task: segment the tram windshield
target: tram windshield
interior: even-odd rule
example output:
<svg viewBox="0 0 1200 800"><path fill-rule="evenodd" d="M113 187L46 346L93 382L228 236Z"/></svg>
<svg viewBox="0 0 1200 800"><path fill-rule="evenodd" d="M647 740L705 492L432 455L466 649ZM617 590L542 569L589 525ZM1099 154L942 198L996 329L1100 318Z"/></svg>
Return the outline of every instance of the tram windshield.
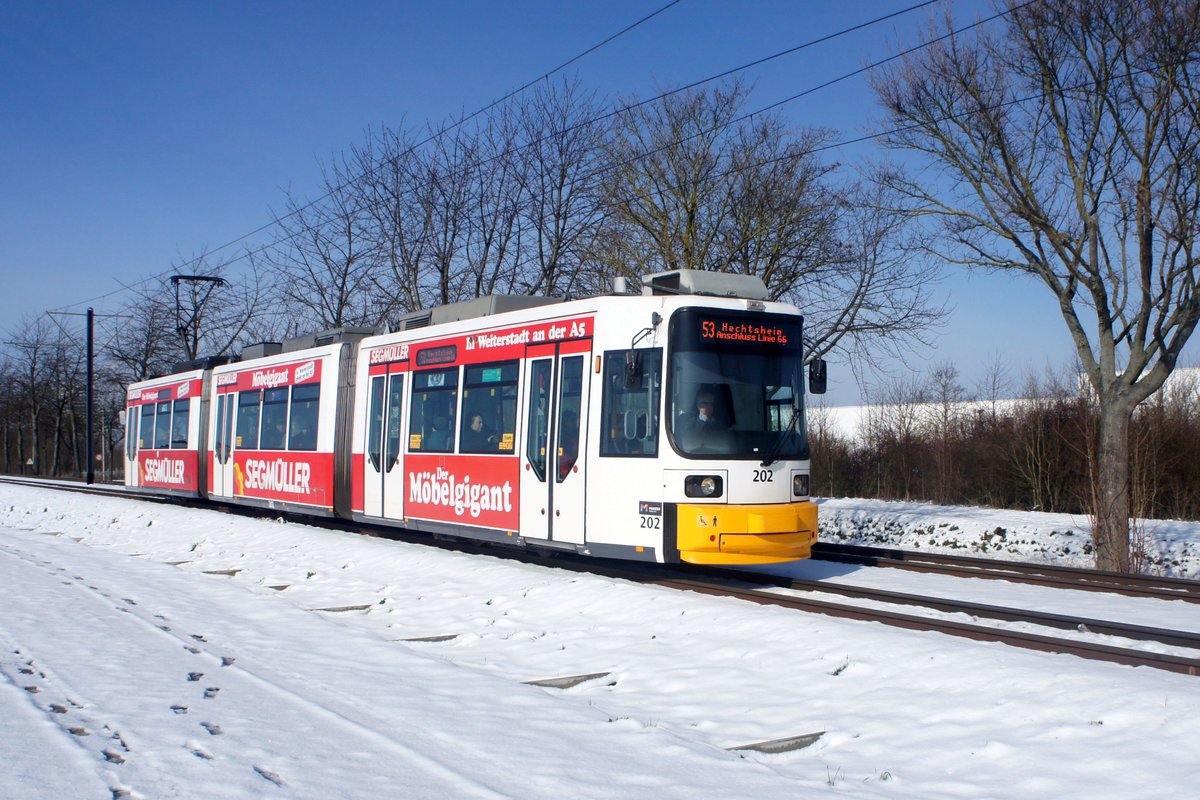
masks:
<svg viewBox="0 0 1200 800"><path fill-rule="evenodd" d="M761 460L808 459L802 382L801 317L793 316L692 308L681 310L672 317L669 371L670 436L676 450L686 456Z"/></svg>

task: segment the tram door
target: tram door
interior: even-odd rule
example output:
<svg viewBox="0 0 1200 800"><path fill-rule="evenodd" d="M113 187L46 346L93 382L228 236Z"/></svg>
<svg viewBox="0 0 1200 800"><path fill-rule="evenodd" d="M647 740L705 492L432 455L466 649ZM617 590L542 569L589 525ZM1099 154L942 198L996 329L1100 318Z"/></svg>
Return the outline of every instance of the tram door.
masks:
<svg viewBox="0 0 1200 800"><path fill-rule="evenodd" d="M370 383L364 484L364 514L372 516L399 519L403 514L403 471L400 464L404 375L400 373L373 376Z"/></svg>
<svg viewBox="0 0 1200 800"><path fill-rule="evenodd" d="M528 538L544 538L552 541L582 544L585 540L584 521L585 499L585 461L584 457L589 373L585 368L587 355L556 355L531 360L525 407L527 420L521 482L521 534Z"/></svg>
<svg viewBox="0 0 1200 800"><path fill-rule="evenodd" d="M235 495L234 476L234 463L232 455L233 431L233 418L238 395L235 391L217 395L217 416L213 442L213 465L212 472L213 494L221 496L231 496Z"/></svg>
<svg viewBox="0 0 1200 800"><path fill-rule="evenodd" d="M133 487L140 487L141 481L139 443L140 428L141 406L132 406L127 409L125 416L126 438L126 458L125 477L126 485Z"/></svg>

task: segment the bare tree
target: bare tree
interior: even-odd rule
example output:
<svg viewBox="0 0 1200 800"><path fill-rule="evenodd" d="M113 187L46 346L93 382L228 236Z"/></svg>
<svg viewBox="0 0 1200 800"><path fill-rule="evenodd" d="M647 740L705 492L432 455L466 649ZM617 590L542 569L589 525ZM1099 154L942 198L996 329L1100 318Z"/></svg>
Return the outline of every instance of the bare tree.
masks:
<svg viewBox="0 0 1200 800"><path fill-rule="evenodd" d="M378 325L395 307L395 299L381 290L381 264L373 249L379 246L378 237L372 237L368 229L371 217L366 206L371 200L360 190L353 160L322 166L323 199L316 204L299 202L289 191L284 213L276 216L276 244L254 260L262 261L262 269L269 277L273 294L312 329Z"/></svg>
<svg viewBox="0 0 1200 800"><path fill-rule="evenodd" d="M932 413L928 420L934 442L934 455L936 478L933 494L939 503L950 503L954 498L955 470L954 447L959 437L963 412L962 405L966 398L966 392L958 382L959 374L957 367L949 362L936 365L930 376L928 389L933 403Z"/></svg>
<svg viewBox="0 0 1200 800"><path fill-rule="evenodd" d="M12 473L16 456L14 451L16 435L21 427L22 421L20 417L20 400L16 391L17 383L17 371L8 351L0 351L0 388L0 423L3 439L3 461L2 468L5 473Z"/></svg>
<svg viewBox="0 0 1200 800"><path fill-rule="evenodd" d="M568 295L599 289L594 272L580 270L592 251L604 211L600 188L600 162L604 132L602 124L591 121L600 115L593 95L582 91L577 82L565 81L552 89L541 84L520 108L519 117L524 144L522 150L522 209L528 230L520 290L527 294Z"/></svg>
<svg viewBox="0 0 1200 800"><path fill-rule="evenodd" d="M154 375L166 373L175 362L183 359L174 329L173 312L161 294L169 290L165 284L158 284L154 293L135 292L124 306L116 321L115 332L111 342L103 349L106 358L112 361L121 380L126 383L144 380Z"/></svg>
<svg viewBox="0 0 1200 800"><path fill-rule="evenodd" d="M395 301L394 311L403 312L418 310L432 301L424 287L429 281L424 277L432 260L434 238L431 231L434 221L431 205L420 200L428 194L424 187L427 173L422 157L416 152L412 138L406 132L384 129L371 135L365 144L352 150L352 158L360 177L356 182L356 188L362 196L364 213L368 216L365 233L372 243L371 253L381 268L381 290Z"/></svg>
<svg viewBox="0 0 1200 800"><path fill-rule="evenodd" d="M677 269L720 270L727 262L727 254L719 247L726 220L732 212L732 194L727 173L731 166L748 158L733 154L737 138L726 133L745 104L748 90L738 83L708 91L691 91L670 95L653 104L637 105L618 115L608 144L605 195L612 223L621 231L609 241L615 248L606 255L610 266L635 278L645 273Z"/></svg>
<svg viewBox="0 0 1200 800"><path fill-rule="evenodd" d="M187 269L212 277L228 276L226 284L206 295L206 285L182 283L179 287L179 307L177 312L176 289L167 276L149 283L132 293L122 310L112 342L105 348L104 357L119 365L117 372L121 380L134 381L170 371L176 363L201 357L229 355L264 331L263 309L264 289L253 266L235 275L231 268L236 259L211 264L202 256L186 262Z"/></svg>
<svg viewBox="0 0 1200 800"><path fill-rule="evenodd" d="M422 285L421 294L427 298L426 305L443 304L473 297L464 259L468 208L474 181L475 149L469 138L459 128L435 137L430 148L421 154L418 173L410 187L414 196L408 201L414 203L424 223L423 234L427 241L426 252L429 261L420 275Z"/></svg>
<svg viewBox="0 0 1200 800"><path fill-rule="evenodd" d="M795 303L806 313L808 357L822 356L835 349L852 350L864 358L871 356L866 344L901 349L937 320L941 310L929 301L930 268L904 247L902 217L887 208L877 187L833 187L834 166L821 163L814 152L832 136L823 129L791 130L777 115L743 115L749 91L739 83L704 91L682 92L620 114L607 151L613 163L606 170L606 202L609 212L600 246L609 269L632 276L668 269L697 269L752 274L763 278L771 297Z"/></svg>
<svg viewBox="0 0 1200 800"><path fill-rule="evenodd" d="M940 324L946 312L930 291L936 279L932 265L912 242L905 226L906 218L891 207L888 188L865 182L846 187L837 203L838 215L836 222L840 248L836 254L806 263L796 286L784 297L804 310L811 357L823 356L837 349L849 353L858 364L878 366L884 353L899 357L924 340L926 332Z"/></svg>
<svg viewBox="0 0 1200 800"><path fill-rule="evenodd" d="M984 364L983 372L977 380L975 386L975 392L978 398L989 403L991 420L994 424L998 418L998 403L1002 396L1008 394L1011 381L1008 367L1000 352L994 352Z"/></svg>
<svg viewBox="0 0 1200 800"><path fill-rule="evenodd" d="M464 159L458 169L466 171L471 181L463 214L463 258L466 282L471 297L513 293L519 280L524 214L523 178L518 142L520 128L511 103L497 107L470 135L464 135Z"/></svg>
<svg viewBox="0 0 1200 800"><path fill-rule="evenodd" d="M61 372L65 351L72 345L62 337L61 331L50 324L44 316L25 320L10 334L9 344L12 349L12 372L14 379L11 389L17 410L22 417L17 427L17 458L23 474L27 465L35 476L45 474L45 450L44 442L46 416L60 408L57 373ZM59 417L55 416L56 428Z"/></svg>
<svg viewBox="0 0 1200 800"><path fill-rule="evenodd" d="M1133 409L1163 385L1200 318L1197 278L1200 271L1200 97L1197 85L1200 20L1197 4L1172 0L1045 0L1019 4L1012 0L1001 34L947 35L914 54L876 83L896 132L887 137L891 147L923 155L929 168L927 175L886 174L886 182L909 198L908 211L936 222L935 253L952 263L1025 272L1053 292L1099 406L1094 539L1099 567L1125 571L1130 567L1129 431Z"/></svg>

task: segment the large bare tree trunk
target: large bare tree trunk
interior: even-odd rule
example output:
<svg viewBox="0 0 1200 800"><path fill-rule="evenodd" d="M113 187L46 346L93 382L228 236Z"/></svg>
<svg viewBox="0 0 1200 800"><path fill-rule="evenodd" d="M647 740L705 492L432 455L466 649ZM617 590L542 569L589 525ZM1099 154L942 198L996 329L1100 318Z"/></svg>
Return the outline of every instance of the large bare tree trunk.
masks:
<svg viewBox="0 0 1200 800"><path fill-rule="evenodd" d="M1096 564L1098 569L1125 572L1130 570L1130 539L1129 526L1131 505L1129 490L1130 464L1128 447L1132 408L1123 403L1111 402L1101 405L1096 447L1096 459L1093 469L1092 539L1096 552Z"/></svg>

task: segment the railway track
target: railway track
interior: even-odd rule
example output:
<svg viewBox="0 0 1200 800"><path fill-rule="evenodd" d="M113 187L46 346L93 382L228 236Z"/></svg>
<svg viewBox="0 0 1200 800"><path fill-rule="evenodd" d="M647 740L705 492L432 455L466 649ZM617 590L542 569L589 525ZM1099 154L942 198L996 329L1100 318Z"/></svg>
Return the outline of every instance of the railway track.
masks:
<svg viewBox="0 0 1200 800"><path fill-rule="evenodd" d="M822 542L814 547L813 558L828 561L985 579L1015 581L1023 583L1131 596L1181 600L1200 604L1200 581L1106 572L1089 569L950 555L898 549Z"/></svg>
<svg viewBox="0 0 1200 800"><path fill-rule="evenodd" d="M1172 630L1014 608L722 568L631 564L542 551L499 548L477 543L435 541L395 531L321 519L305 519L314 524L480 553L713 596L718 596L914 630L932 632L1044 652L1059 653L1132 666L1144 666L1190 675L1200 675L1200 633ZM1063 588L1083 589L1150 598L1200 602L1200 583L1122 575L1066 568L843 545L821 545L820 558L883 567L896 567L966 577L1009 580ZM130 494L118 487L76 485L33 480L2 478L4 482L41 488L164 502L176 501ZM1069 632L1070 636L1057 636L1008 627L978 624L979 618ZM870 601L870 605L842 603L812 596L816 593ZM1121 646L1100 641L1101 636L1141 642L1143 647ZM1196 654L1163 653L1150 649L1155 647L1192 649ZM263 510L233 506L226 510L262 517ZM973 621L948 619L937 614L965 615ZM901 611L897 607L925 610L926 614Z"/></svg>
<svg viewBox="0 0 1200 800"><path fill-rule="evenodd" d="M876 622L912 630L937 632L979 641L998 642L1025 649L1066 654L1133 666L1147 666L1190 675L1200 675L1200 633L1128 624L1078 616L1058 614L812 580L779 577L706 568L703 580L665 580L663 584L707 594L723 594L758 603L776 605L843 618ZM781 594L778 590L830 594L896 607L909 607L946 614L961 614L970 618L1022 624L1071 632L1071 637L1053 636L1011 628L998 627L875 606L851 605L812 597ZM1097 637L1114 637L1140 642L1150 647L1184 648L1197 651L1195 656L1163 653L1150 649L1106 644Z"/></svg>

